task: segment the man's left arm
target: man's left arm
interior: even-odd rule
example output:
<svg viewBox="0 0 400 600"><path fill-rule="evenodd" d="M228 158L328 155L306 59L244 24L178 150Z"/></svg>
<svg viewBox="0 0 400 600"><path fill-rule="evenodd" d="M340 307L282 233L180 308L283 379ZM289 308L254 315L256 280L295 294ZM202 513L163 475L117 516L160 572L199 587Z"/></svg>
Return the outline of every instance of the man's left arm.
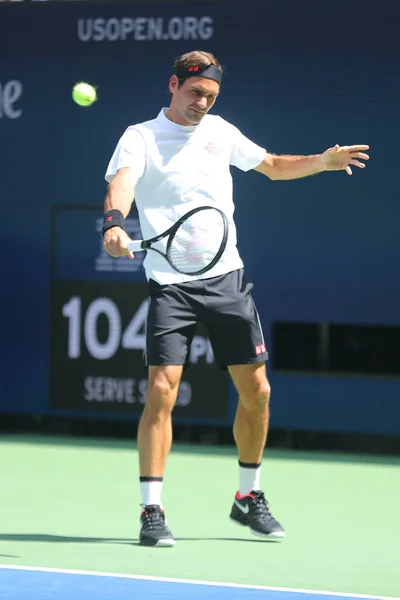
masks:
<svg viewBox="0 0 400 600"><path fill-rule="evenodd" d="M356 166L360 168L365 168L365 163L361 160L368 160L369 156L364 152L370 148L366 145L339 146L338 144L333 147L328 149L321 154L305 156L287 155L276 155L267 153L264 159L254 170L258 171L273 180L288 180L306 177L326 171L330 171L345 170L348 175L352 175L352 166Z"/></svg>

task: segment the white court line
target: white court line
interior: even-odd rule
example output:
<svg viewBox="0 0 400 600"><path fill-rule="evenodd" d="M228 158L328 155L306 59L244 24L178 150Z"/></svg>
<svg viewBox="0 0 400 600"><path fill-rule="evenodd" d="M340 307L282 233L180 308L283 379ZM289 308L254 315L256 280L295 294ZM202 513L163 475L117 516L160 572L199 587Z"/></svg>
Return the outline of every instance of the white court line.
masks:
<svg viewBox="0 0 400 600"><path fill-rule="evenodd" d="M113 573L90 571L48 568L0 564L0 569L5 569L25 571L79 575L105 577L110 577L122 579L140 580L171 583L186 584L209 586L235 588L294 593L321 595L336 597L342 597L355 598L367 600L400 600L398 597L367 595L339 592L335 592L290 588L267 586L247 585L243 584L218 582L159 577Z"/></svg>

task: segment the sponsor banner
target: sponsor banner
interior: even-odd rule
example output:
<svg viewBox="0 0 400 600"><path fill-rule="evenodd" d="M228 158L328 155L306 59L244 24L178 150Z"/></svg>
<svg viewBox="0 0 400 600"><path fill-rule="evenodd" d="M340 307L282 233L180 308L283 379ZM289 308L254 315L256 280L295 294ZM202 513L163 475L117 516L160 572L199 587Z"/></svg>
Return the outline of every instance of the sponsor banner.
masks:
<svg viewBox="0 0 400 600"><path fill-rule="evenodd" d="M152 17L128 17L94 18L79 18L77 22L77 31L78 39L83 42L93 41L98 42L107 41L111 42L122 41L147 41L208 40L214 35L214 23L212 17L208 16L196 17L192 16Z"/></svg>
<svg viewBox="0 0 400 600"><path fill-rule="evenodd" d="M51 283L51 345L50 408L63 411L124 414L132 416L139 415L146 398L147 382L147 370L144 365L145 339L145 328L148 306L147 284L140 268L140 273L114 267L121 259L115 259L111 268L99 247L99 240L90 235L88 223L92 223L94 234L99 235L99 210L64 208L53 214L53 275ZM226 422L228 418L228 373L216 368L212 348L205 330L200 327L191 344L188 360L189 368L184 371L174 412L175 417L189 421ZM75 239L86 241L76 248L71 239L71 225L75 226ZM133 218L132 229L137 226ZM74 279L74 266L78 276Z"/></svg>
<svg viewBox="0 0 400 600"><path fill-rule="evenodd" d="M197 42L203 44L215 38L221 30L223 15L221 11L221 2L206 2L201 4L194 2L136 2L132 3L82 2L82 4L72 2L70 5L56 5L52 3L42 8L41 18L36 28L29 28L28 22L24 22L28 11L34 19L35 6L19 6L7 11L8 22L17 27L13 51L22 44L31 44L33 53L54 43L54 50L57 54L63 48L76 46L82 51L82 44L98 46L103 42L121 42L127 44L137 42ZM2 31L7 36L7 30Z"/></svg>

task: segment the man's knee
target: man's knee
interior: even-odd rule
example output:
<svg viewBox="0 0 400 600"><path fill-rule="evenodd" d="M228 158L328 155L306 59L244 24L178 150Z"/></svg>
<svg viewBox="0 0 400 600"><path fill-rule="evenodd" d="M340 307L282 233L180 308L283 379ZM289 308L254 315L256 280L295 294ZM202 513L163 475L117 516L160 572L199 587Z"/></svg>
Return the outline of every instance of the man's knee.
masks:
<svg viewBox="0 0 400 600"><path fill-rule="evenodd" d="M268 380L266 380L260 383L259 383L256 389L255 395L255 399L256 403L261 409L269 407L269 401L271 393L271 388Z"/></svg>
<svg viewBox="0 0 400 600"><path fill-rule="evenodd" d="M245 394L240 395L239 399L246 409L252 411L263 412L268 409L271 392L271 387L267 379L264 379L256 381L251 385Z"/></svg>
<svg viewBox="0 0 400 600"><path fill-rule="evenodd" d="M153 370L153 371L149 373L149 378L146 402L147 409L155 413L170 413L174 406L178 390L180 378L180 375L172 370Z"/></svg>

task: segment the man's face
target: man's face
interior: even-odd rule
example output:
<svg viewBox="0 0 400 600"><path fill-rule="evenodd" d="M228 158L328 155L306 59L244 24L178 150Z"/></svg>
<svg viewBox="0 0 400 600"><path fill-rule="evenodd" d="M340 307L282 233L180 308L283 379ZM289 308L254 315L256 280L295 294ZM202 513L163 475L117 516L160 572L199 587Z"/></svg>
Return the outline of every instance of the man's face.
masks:
<svg viewBox="0 0 400 600"><path fill-rule="evenodd" d="M172 94L170 109L175 121L179 124L184 125L197 125L213 106L219 93L220 85L216 81L202 77L191 77L185 80L182 86L178 88L178 77L172 76L170 82L169 88Z"/></svg>

